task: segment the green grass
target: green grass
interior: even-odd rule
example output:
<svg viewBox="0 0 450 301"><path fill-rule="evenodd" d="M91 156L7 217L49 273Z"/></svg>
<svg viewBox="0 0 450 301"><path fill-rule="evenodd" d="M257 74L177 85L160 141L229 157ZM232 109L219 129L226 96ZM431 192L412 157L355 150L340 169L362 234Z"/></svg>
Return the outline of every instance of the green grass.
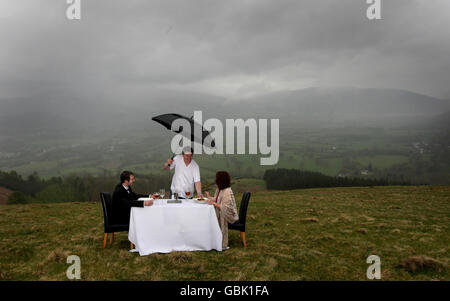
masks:
<svg viewBox="0 0 450 301"><path fill-rule="evenodd" d="M44 174L57 168L57 162L55 161L32 161L20 166L15 167L14 170L15 170L20 174L30 174L34 172L35 171L39 170L40 173Z"/></svg>
<svg viewBox="0 0 450 301"><path fill-rule="evenodd" d="M168 254L154 254L142 257L135 253L128 252L127 233L117 233L113 245L102 250L103 228L103 218L100 203L74 203L7 205L0 207L0 280L67 280L65 272L69 265L66 261L67 256L73 254L81 257L81 276L83 280L366 280L367 258L371 253L381 257L382 280L450 280L450 274L448 269L450 250L450 186L392 186L387 187L373 187L313 189L290 191L263 191L253 194L250 202L247 220L247 249L243 249L238 232L230 231L230 249L223 252L175 252ZM418 255L431 257L443 263L445 268L439 270L421 270L411 273L398 265L403 259Z"/></svg>
<svg viewBox="0 0 450 301"><path fill-rule="evenodd" d="M373 168L383 169L388 168L394 165L395 164L399 164L403 163L408 162L408 157L404 156L388 155L377 155L373 156L361 157L356 158L356 161L365 166L367 166L371 163Z"/></svg>
<svg viewBox="0 0 450 301"><path fill-rule="evenodd" d="M232 180L233 190L235 193L238 192L250 191L251 192L261 191L266 189L266 185L265 181L261 179L256 179L245 178L241 179L234 179ZM212 191L213 189L214 188L209 189Z"/></svg>

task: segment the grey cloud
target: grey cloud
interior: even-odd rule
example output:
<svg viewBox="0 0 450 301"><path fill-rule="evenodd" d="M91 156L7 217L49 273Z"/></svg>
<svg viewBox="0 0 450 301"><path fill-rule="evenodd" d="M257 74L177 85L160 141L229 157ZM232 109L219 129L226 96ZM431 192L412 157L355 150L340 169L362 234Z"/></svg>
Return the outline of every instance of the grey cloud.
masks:
<svg viewBox="0 0 450 301"><path fill-rule="evenodd" d="M365 18L366 2L361 0L310 0L196 1L114 1L110 0L82 1L82 21L69 21L65 19L65 1L2 1L0 9L0 40L4 46L0 48L0 87L4 94L30 93L57 85L110 89L123 85L158 87L175 84L182 88L191 86L213 93L215 88L206 86L213 81L237 81L248 76L241 86L235 85L235 92L265 90L271 81L289 82L306 82L312 85L326 85L398 88L440 97L450 97L447 80L450 76L450 43L448 37L450 25L450 3L445 0L412 0L382 1L382 21L370 21Z"/></svg>

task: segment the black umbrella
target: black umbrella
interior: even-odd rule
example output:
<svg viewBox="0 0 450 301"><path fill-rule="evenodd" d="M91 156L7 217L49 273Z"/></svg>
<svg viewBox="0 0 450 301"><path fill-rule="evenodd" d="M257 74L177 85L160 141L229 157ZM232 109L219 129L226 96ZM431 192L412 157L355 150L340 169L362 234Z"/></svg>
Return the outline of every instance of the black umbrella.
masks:
<svg viewBox="0 0 450 301"><path fill-rule="evenodd" d="M168 129L172 130L172 124L175 120L179 119L183 119L188 121L190 125L190 129L184 129L181 125L179 129L173 129L174 133L181 133L184 137L188 138L192 142L196 142L206 146L210 148L215 148L215 142L210 135L210 132L204 129L202 125L196 122L191 118L179 114L173 113L167 113L169 114L164 114L153 117L152 120L156 121ZM194 125L201 129L201 137L194 134L196 134L194 130Z"/></svg>

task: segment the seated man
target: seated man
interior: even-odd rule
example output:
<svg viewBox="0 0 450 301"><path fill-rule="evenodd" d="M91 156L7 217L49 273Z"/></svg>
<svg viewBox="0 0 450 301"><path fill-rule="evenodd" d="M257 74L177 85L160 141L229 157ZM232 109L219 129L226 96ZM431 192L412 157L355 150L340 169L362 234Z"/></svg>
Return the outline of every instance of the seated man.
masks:
<svg viewBox="0 0 450 301"><path fill-rule="evenodd" d="M131 185L135 182L135 178L133 173L129 171L123 171L120 176L121 183L116 186L112 198L112 221L116 224L123 224L129 225L131 207L141 207L154 205L152 200L146 201L138 201L139 198L144 197L153 197L148 195L143 195L137 194L131 190Z"/></svg>

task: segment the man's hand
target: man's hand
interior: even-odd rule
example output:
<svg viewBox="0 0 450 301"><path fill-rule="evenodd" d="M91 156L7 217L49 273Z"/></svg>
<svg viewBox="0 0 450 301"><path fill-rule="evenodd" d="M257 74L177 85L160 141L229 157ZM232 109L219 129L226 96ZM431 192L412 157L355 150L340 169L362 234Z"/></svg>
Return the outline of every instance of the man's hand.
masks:
<svg viewBox="0 0 450 301"><path fill-rule="evenodd" d="M152 206L153 205L153 201L151 200L147 201L144 201L144 206Z"/></svg>
<svg viewBox="0 0 450 301"><path fill-rule="evenodd" d="M168 170L169 170L171 165L171 164L175 161L171 158L170 157L164 165L163 169Z"/></svg>

